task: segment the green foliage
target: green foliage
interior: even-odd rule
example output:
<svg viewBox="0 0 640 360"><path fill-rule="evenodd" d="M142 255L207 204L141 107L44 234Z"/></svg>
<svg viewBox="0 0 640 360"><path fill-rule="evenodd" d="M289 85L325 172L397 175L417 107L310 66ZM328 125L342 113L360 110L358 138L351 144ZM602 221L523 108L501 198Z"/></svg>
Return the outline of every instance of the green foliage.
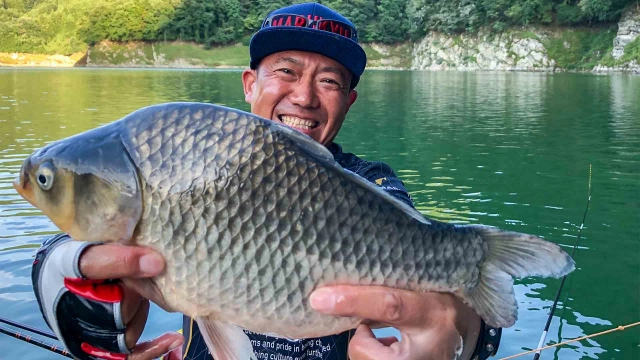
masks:
<svg viewBox="0 0 640 360"><path fill-rule="evenodd" d="M370 45L368 44L363 44L363 48L367 56L367 66L388 66L402 68L410 68L413 59L412 54L412 46L408 43L403 43L398 45L392 45L384 46L383 54Z"/></svg>
<svg viewBox="0 0 640 360"><path fill-rule="evenodd" d="M556 8L556 17L558 22L562 24L572 25L576 24L580 24L586 16L584 12L582 11L582 7L562 3L564 4L559 4Z"/></svg>
<svg viewBox="0 0 640 360"><path fill-rule="evenodd" d="M531 31L516 31L513 33L515 37L522 39L529 39L540 40L538 36L538 35Z"/></svg>
<svg viewBox="0 0 640 360"><path fill-rule="evenodd" d="M449 33L477 31L481 27L488 27L498 32L502 32L509 27L529 24L556 25L593 25L599 23L610 23L618 20L624 8L630 4L637 3L637 0L447 0L408 0L407 15L411 19L410 35L419 36L434 30Z"/></svg>
<svg viewBox="0 0 640 360"><path fill-rule="evenodd" d="M605 21L610 21L618 18L625 7L630 4L636 2L635 0L631 1L627 0L581 0L578 5L587 17L594 20Z"/></svg>
<svg viewBox="0 0 640 360"><path fill-rule="evenodd" d="M65 0L0 0L0 52L19 52L68 54L84 50L90 45L106 40L117 42L138 41L186 41L203 45L205 49L236 43L248 44L251 35L259 28L264 17L271 11L280 7L308 0ZM582 25L608 24L618 20L624 8L639 0L318 0L322 3L339 11L356 24L361 41L391 44L418 39L431 31L440 31L448 33L476 32L482 28L488 28L498 33L522 25Z"/></svg>
<svg viewBox="0 0 640 360"><path fill-rule="evenodd" d="M174 8L170 2L159 0L119 0L98 2L89 10L88 21L79 28L79 32L85 42L91 44L103 40L121 41L144 40L155 40L161 27L168 23L173 16Z"/></svg>
<svg viewBox="0 0 640 360"><path fill-rule="evenodd" d="M614 59L610 52L604 57L600 63L605 66L612 67L619 65L623 65L633 61L640 64L640 36L637 37L631 42L624 47L624 51L623 55L618 60Z"/></svg>
<svg viewBox="0 0 640 360"><path fill-rule="evenodd" d="M565 31L559 36L544 41L544 45L547 50L548 58L556 60L556 66L561 68L582 70L583 69L590 69L599 63L609 55L613 47L613 40L616 35L616 30L614 26L606 31L577 30L573 31Z"/></svg>
<svg viewBox="0 0 640 360"><path fill-rule="evenodd" d="M238 0L222 0L218 1L200 0L186 0L175 10L175 14L171 20L160 28L163 38L167 40L172 40L193 41L197 43L205 44L207 47L220 44L226 44L240 40L243 36L244 28L241 5Z"/></svg>
<svg viewBox="0 0 640 360"><path fill-rule="evenodd" d="M16 52L69 55L86 49L86 45L77 35L78 28L86 19L86 14L92 2L88 0L77 0L65 2L60 5L54 0L26 0L24 1L5 1L6 8L0 7L0 52Z"/></svg>
<svg viewBox="0 0 640 360"><path fill-rule="evenodd" d="M370 46L368 45L364 45L363 48L366 54L368 62L369 61L379 61L385 58L385 56Z"/></svg>
<svg viewBox="0 0 640 360"><path fill-rule="evenodd" d="M466 63L477 63L477 59L476 57L471 55L468 55L463 57L463 61Z"/></svg>
<svg viewBox="0 0 640 360"><path fill-rule="evenodd" d="M619 59L624 63L634 60L640 65L640 35L631 42L625 46L623 56Z"/></svg>
<svg viewBox="0 0 640 360"><path fill-rule="evenodd" d="M176 43L172 44L158 44L155 48L157 54L162 54L167 61L186 61L194 65L215 66L247 66L249 61L248 48L242 45L236 45L224 47L215 47L210 50L206 50L193 44L185 44Z"/></svg>

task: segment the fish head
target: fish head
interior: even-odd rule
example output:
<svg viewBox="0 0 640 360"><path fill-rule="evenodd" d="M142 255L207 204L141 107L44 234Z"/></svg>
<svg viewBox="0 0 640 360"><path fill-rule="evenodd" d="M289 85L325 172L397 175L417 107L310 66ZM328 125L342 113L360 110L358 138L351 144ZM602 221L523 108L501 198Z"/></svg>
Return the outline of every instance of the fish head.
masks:
<svg viewBox="0 0 640 360"><path fill-rule="evenodd" d="M132 239L143 210L140 182L137 169L121 141L117 129L107 127L97 129L54 142L34 152L25 159L19 174L14 181L14 187L19 194L32 205L39 209L61 230L76 240L89 241L129 243Z"/></svg>

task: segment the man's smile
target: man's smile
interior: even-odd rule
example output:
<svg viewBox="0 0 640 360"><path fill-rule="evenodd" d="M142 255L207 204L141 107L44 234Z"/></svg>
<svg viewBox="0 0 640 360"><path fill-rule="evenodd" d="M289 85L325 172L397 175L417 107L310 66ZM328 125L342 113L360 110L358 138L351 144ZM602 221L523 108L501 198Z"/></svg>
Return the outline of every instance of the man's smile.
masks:
<svg viewBox="0 0 640 360"><path fill-rule="evenodd" d="M282 123L290 127L296 128L302 130L311 130L319 126L321 124L314 120L300 118L296 116L286 115L279 115L278 118Z"/></svg>

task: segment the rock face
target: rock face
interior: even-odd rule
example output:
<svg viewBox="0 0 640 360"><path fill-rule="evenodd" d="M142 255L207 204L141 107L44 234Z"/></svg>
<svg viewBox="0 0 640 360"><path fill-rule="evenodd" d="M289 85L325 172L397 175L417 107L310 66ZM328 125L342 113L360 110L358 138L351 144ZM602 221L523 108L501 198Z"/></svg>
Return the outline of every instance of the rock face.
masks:
<svg viewBox="0 0 640 360"><path fill-rule="evenodd" d="M515 32L498 35L483 34L473 35L464 34L453 37L437 33L431 33L415 45L413 52L413 62L411 68L418 70L491 70L522 71L554 71L555 61L548 58L546 50L540 40L544 35L528 32Z"/></svg>
<svg viewBox="0 0 640 360"><path fill-rule="evenodd" d="M187 57L180 57L169 60L165 54L157 50L153 43L138 42L134 41L123 43L117 43L105 40L87 50L88 55L86 67L142 67L165 68L205 68L209 67L202 63L201 59L194 59Z"/></svg>
<svg viewBox="0 0 640 360"><path fill-rule="evenodd" d="M637 5L631 5L623 14L618 25L618 31L614 42L614 47L611 53L612 57L618 62L613 66L598 65L593 70L594 73L627 73L640 74L640 61L633 59L629 61L623 57L625 54L625 47L632 42L640 37L640 7Z"/></svg>
<svg viewBox="0 0 640 360"><path fill-rule="evenodd" d="M543 30L534 29L527 31L517 31L507 32L497 35L488 33L464 34L457 36L448 35L432 32L415 44L413 51L411 69L420 70L460 70L464 71L477 70L530 71L565 71L557 67L556 61L550 57L545 46L550 38L559 36ZM619 72L640 74L640 60L627 57L623 57L625 47L636 39L640 37L640 8L635 4L626 9L621 18L618 25L618 31L613 43L614 47L611 54L614 62L606 62L608 66L601 64L594 67L592 71L596 73L604 73ZM573 46L565 41L564 48L568 50Z"/></svg>
<svg viewBox="0 0 640 360"><path fill-rule="evenodd" d="M633 6L623 14L618 25L618 30L616 38L614 40L614 46L612 53L613 58L617 60L624 55L624 47L640 36L640 8Z"/></svg>
<svg viewBox="0 0 640 360"><path fill-rule="evenodd" d="M77 53L70 56L58 55L45 55L35 54L13 53L0 53L0 66L34 67L68 67L83 66L83 62L85 58L85 53Z"/></svg>
<svg viewBox="0 0 640 360"><path fill-rule="evenodd" d="M625 73L640 74L640 64L634 60L625 64L613 66L612 67L601 65L596 66L591 72L598 73Z"/></svg>

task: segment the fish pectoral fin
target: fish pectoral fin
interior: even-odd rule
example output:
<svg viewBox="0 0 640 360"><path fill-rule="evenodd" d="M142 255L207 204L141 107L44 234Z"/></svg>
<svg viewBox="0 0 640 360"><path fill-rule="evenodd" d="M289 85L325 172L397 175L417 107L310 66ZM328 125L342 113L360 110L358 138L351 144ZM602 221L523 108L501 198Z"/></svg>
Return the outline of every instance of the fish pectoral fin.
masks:
<svg viewBox="0 0 640 360"><path fill-rule="evenodd" d="M257 360L251 343L248 337L241 328L236 325L226 322L218 320L211 316L207 317L198 316L196 319L199 329L214 359L219 360L249 360L247 359Z"/></svg>

